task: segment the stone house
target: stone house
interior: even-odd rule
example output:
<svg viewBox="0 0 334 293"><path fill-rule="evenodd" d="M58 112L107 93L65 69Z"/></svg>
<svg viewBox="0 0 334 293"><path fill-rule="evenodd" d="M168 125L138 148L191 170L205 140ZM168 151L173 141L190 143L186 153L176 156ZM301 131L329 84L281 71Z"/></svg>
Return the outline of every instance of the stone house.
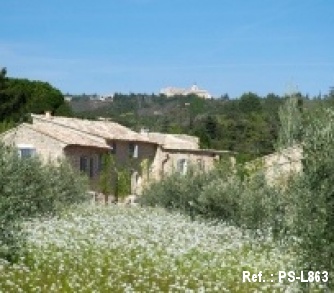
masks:
<svg viewBox="0 0 334 293"><path fill-rule="evenodd" d="M144 132L138 133L117 123L106 120L91 121L83 119L52 116L47 112L44 116L32 114L32 124L24 123L0 135L1 140L6 144L15 146L22 157L32 156L38 154L43 161L55 161L59 159L66 158L74 168L88 175L93 190L99 190L98 184L102 166L102 160L103 154L113 154L116 165L121 166L128 166L131 174L131 193L140 194L144 185L153 180L159 180L167 174L175 171L181 174L186 173L189 165L194 165L204 170L209 170L214 166L214 162L218 160L223 156L230 157L230 153L226 151L208 150L199 149L199 139L192 136Z"/></svg>

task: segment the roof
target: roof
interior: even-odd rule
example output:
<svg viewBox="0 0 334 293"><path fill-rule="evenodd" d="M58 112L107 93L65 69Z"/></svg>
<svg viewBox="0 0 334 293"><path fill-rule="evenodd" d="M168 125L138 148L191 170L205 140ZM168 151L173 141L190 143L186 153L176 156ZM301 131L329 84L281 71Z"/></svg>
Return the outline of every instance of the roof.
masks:
<svg viewBox="0 0 334 293"><path fill-rule="evenodd" d="M67 129L61 126L51 124L51 125L40 124L34 125L36 124L31 124L23 123L18 127L27 127L37 132L52 138L61 142L67 145L76 145L103 148L109 149L110 147L104 139L94 136L78 132L72 129Z"/></svg>
<svg viewBox="0 0 334 293"><path fill-rule="evenodd" d="M166 149L197 149L199 148L198 143L199 143L199 139L198 138L194 136L184 135L179 135L160 133L153 132L150 132L146 133L147 137L152 141L158 144L163 146Z"/></svg>
<svg viewBox="0 0 334 293"><path fill-rule="evenodd" d="M116 140L121 140L143 142L152 143L157 144L150 140L145 136L117 123L109 121L93 121L85 119L63 117L57 116L51 116L47 117L43 115L32 114L33 121L33 125L40 127L46 128L51 127L58 127L59 131L65 131L65 129L74 131L79 132L83 135L88 135L97 137L105 139Z"/></svg>
<svg viewBox="0 0 334 293"><path fill-rule="evenodd" d="M93 121L83 119L44 115L40 115L32 114L33 124L24 123L17 127L27 127L35 131L68 145L76 145L103 148L109 149L108 140L115 140L139 142L146 142L152 144L160 145L163 150L170 152L184 152L198 154L220 155L234 152L208 149L199 149L199 137L180 134L150 133L138 133L133 131L126 127L114 122L107 120ZM13 130L13 128L0 135L2 137Z"/></svg>

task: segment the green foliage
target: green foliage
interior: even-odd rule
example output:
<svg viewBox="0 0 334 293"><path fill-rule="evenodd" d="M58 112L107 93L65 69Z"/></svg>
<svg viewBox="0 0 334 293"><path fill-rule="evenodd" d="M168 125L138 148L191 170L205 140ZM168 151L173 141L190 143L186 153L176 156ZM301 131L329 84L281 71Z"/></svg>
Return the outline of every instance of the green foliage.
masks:
<svg viewBox="0 0 334 293"><path fill-rule="evenodd" d="M46 206L45 213L57 213L61 211L71 205L86 201L88 198L86 192L88 187L88 183L86 179L80 176L71 166L67 161L61 160L56 163L57 164L50 163L44 167L44 169L48 178L52 178L51 180L49 179L49 185L46 190L48 190L49 198L49 204L50 205Z"/></svg>
<svg viewBox="0 0 334 293"><path fill-rule="evenodd" d="M234 169L229 165L220 164L212 171L206 174L192 173L181 176L177 174L173 174L162 182L151 185L143 194L143 203L152 206L157 205L170 209L176 209L194 216L198 215L225 221L251 229L255 232L263 230L271 231L276 240L291 236L299 242L298 256L300 260L299 269L318 271L324 270L330 272L332 278L334 274L334 195L333 187L334 177L333 167L334 163L333 151L334 147L334 109L320 108L303 115L303 123L297 118L293 126L292 116L301 114L297 101L288 101L280 113L282 117L289 117L282 121L283 132L279 142L281 146L293 146L292 143L301 142L303 149L303 173L296 175L285 182L285 186L271 186L266 182L259 159L247 165L239 165ZM334 285L330 282L329 287Z"/></svg>
<svg viewBox="0 0 334 293"><path fill-rule="evenodd" d="M287 99L284 104L279 110L279 117L281 125L278 136L277 148L282 149L293 146L301 142L302 136L302 115L301 110L299 106L300 105L299 100L297 97L294 96Z"/></svg>
<svg viewBox="0 0 334 293"><path fill-rule="evenodd" d="M170 210L177 209L187 213L194 213L193 209L197 203L199 191L209 182L206 174L201 174L204 176L199 176L199 173L197 172L190 166L190 172L188 172L184 175L181 175L177 172L174 173L160 181L151 183L144 191L143 195L141 198L142 204L150 206L154 206L158 205Z"/></svg>
<svg viewBox="0 0 334 293"><path fill-rule="evenodd" d="M241 112L248 114L254 112L260 112L262 109L260 98L260 97L253 93L245 93L240 97L239 104L239 108Z"/></svg>
<svg viewBox="0 0 334 293"><path fill-rule="evenodd" d="M0 133L4 132L14 127L15 125L15 123L11 120L6 120L8 121L0 122Z"/></svg>
<svg viewBox="0 0 334 293"><path fill-rule="evenodd" d="M102 168L99 179L99 186L100 192L106 196L111 195L109 194L114 194L117 201L121 198L123 198L131 193L131 177L130 175L131 163L129 162L123 166L121 166L115 162L114 156L110 154L104 154L102 157ZM106 200L107 203L107 196Z"/></svg>
<svg viewBox="0 0 334 293"><path fill-rule="evenodd" d="M59 107L55 109L54 114L54 115L58 116L62 116L69 117L73 116L73 112L70 106L67 102L63 102L65 103L62 103Z"/></svg>
<svg viewBox="0 0 334 293"><path fill-rule="evenodd" d="M334 110L321 105L320 106L303 113L302 103L296 96L287 100L285 104L280 111L280 115L282 127L279 135L278 148L290 147L301 143L303 150L303 174L291 181L285 192L285 196L290 199L289 214L293 216L287 224L291 232L301 237L303 269L324 270L330 271L333 275L334 269L334 194L333 188L334 176L333 168L334 164L333 150L334 146ZM294 220L294 224L290 223Z"/></svg>
<svg viewBox="0 0 334 293"><path fill-rule="evenodd" d="M217 137L217 127L218 129L217 120L215 118L210 115L209 114L206 118L205 123L205 128L206 132L211 139L215 139L213 138Z"/></svg>
<svg viewBox="0 0 334 293"><path fill-rule="evenodd" d="M19 252L18 239L21 221L30 218L41 215L57 214L58 212L72 204L86 200L85 190L86 185L82 178L77 175L66 162L58 162L57 165L51 164L44 165L37 157L20 159L17 150L0 145L0 251L0 256L14 261Z"/></svg>
<svg viewBox="0 0 334 293"><path fill-rule="evenodd" d="M194 169L183 176L177 173L173 174L162 181L151 185L145 190L142 199L142 204L152 206L158 205L168 209L176 209L186 213L192 216L199 216L207 218L223 220L237 225L256 230L259 229L263 230L270 229L277 234L281 229L283 213L284 202L278 202L279 195L279 191L267 184L263 174L260 172L256 172L251 176L241 176L242 171L235 170L231 172L233 168L229 163L220 163L213 171L206 173L202 173ZM277 213L278 209L282 212ZM237 168L245 168L240 166Z"/></svg>
<svg viewBox="0 0 334 293"><path fill-rule="evenodd" d="M192 135L194 135L198 137L200 142L200 148L207 149L205 148L209 149L212 148L212 141L210 138L210 137L203 126L199 126L201 127L197 127L193 130Z"/></svg>
<svg viewBox="0 0 334 293"><path fill-rule="evenodd" d="M68 104L64 100L64 98L61 92L46 82L38 81L32 81L27 79L9 78L6 77L6 70L2 68L0 75L0 122L8 121L21 122L27 120L28 113L33 113L40 114L46 111L51 111L55 113L70 116L72 112Z"/></svg>
<svg viewBox="0 0 334 293"><path fill-rule="evenodd" d="M120 198L124 198L124 197L129 195L131 191L131 179L130 172L128 168L124 168L118 167L117 172L117 196Z"/></svg>
<svg viewBox="0 0 334 293"><path fill-rule="evenodd" d="M274 143L277 139L279 123L278 110L284 99L272 94L262 98L253 93L246 93L238 99L203 99L194 95L167 97L162 95L134 94L115 94L113 101L107 104L102 102L86 107L86 111L82 112L79 101L69 103L77 110L77 115L93 118L98 117L106 117L138 131L143 127L153 132L176 133L182 133L199 136L201 148L225 149L238 152L250 158L268 154L274 151ZM88 105L82 100L81 105Z"/></svg>
<svg viewBox="0 0 334 293"><path fill-rule="evenodd" d="M334 146L334 113L333 109L324 109L311 114L307 118L307 126L304 132L303 143L303 164L304 174L302 182L307 192L301 197L300 222L301 235L303 239L302 244L305 252L304 259L310 269L322 269L330 271L334 274L334 191L333 187L334 177L334 170L333 172L334 160L333 152Z"/></svg>
<svg viewBox="0 0 334 293"><path fill-rule="evenodd" d="M109 154L103 154L102 157L102 168L100 173L99 182L99 186L100 192L106 195L109 195L113 193L114 189L114 187L112 183L112 175L114 172L115 166L115 162L113 156Z"/></svg>

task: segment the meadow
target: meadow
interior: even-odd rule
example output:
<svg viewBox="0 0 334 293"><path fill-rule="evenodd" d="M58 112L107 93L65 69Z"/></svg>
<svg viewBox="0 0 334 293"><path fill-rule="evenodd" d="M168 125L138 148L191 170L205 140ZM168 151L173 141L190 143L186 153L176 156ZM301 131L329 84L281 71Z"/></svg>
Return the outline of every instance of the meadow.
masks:
<svg viewBox="0 0 334 293"><path fill-rule="evenodd" d="M188 216L155 208L104 206L94 206L84 204L71 209L59 216L33 220L25 222L23 231L26 235L26 254L14 265L0 259L0 292L147 292L300 292L296 282L279 283L275 277L273 282L242 283L242 271L247 270L253 273L263 272L268 281L271 273L276 274L281 270L296 270L296 259L293 245L279 244L271 239L270 234L254 237L245 230L222 223L213 223L198 220L192 221ZM315 289L311 292L320 292L321 288Z"/></svg>

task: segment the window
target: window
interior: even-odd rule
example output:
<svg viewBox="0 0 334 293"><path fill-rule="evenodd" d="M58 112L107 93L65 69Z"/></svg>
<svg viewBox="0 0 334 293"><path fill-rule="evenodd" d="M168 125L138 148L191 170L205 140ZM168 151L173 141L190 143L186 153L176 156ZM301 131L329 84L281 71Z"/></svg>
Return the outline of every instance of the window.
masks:
<svg viewBox="0 0 334 293"><path fill-rule="evenodd" d="M88 158L84 156L81 156L80 159L80 170L81 172L85 172L85 174L88 170Z"/></svg>
<svg viewBox="0 0 334 293"><path fill-rule="evenodd" d="M134 158L138 158L138 145L133 143L129 143L129 156Z"/></svg>
<svg viewBox="0 0 334 293"><path fill-rule="evenodd" d="M186 175L187 169L187 160L185 159L179 159L177 162L177 171L184 175L185 173Z"/></svg>
<svg viewBox="0 0 334 293"><path fill-rule="evenodd" d="M18 147L19 152L19 156L22 158L28 158L32 157L36 155L36 148L35 150L34 146L30 145L19 144Z"/></svg>
<svg viewBox="0 0 334 293"><path fill-rule="evenodd" d="M94 175L94 159L92 156L89 161L89 175L91 179Z"/></svg>
<svg viewBox="0 0 334 293"><path fill-rule="evenodd" d="M20 154L21 158L29 158L34 156L35 154L35 149L26 148L22 148L21 150L20 148Z"/></svg>
<svg viewBox="0 0 334 293"><path fill-rule="evenodd" d="M80 171L86 173L90 178L94 177L94 159L93 157L81 156L80 159Z"/></svg>
<svg viewBox="0 0 334 293"><path fill-rule="evenodd" d="M104 160L103 154L99 154L98 157L98 170L100 173L103 169L103 158Z"/></svg>
<svg viewBox="0 0 334 293"><path fill-rule="evenodd" d="M116 142L112 142L111 144L110 153L112 154L116 154L117 147Z"/></svg>

